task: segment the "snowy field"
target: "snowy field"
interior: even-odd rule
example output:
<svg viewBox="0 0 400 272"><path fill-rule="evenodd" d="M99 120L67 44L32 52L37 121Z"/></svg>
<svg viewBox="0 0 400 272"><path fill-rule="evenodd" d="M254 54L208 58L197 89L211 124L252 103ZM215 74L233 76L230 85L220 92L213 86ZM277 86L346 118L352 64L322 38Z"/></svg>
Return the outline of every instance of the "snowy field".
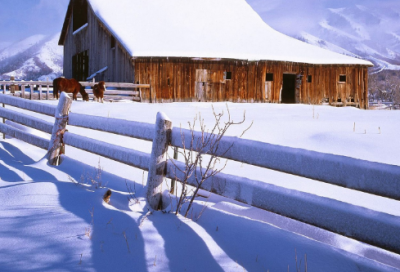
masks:
<svg viewBox="0 0 400 272"><path fill-rule="evenodd" d="M308 271L400 271L400 256L396 254L256 208L205 192L196 199L195 208L188 219L171 213L149 212L144 198L147 173L137 169L66 146L66 159L59 167L50 167L43 159L45 151L17 140L8 138L0 144L0 271L306 271L305 262ZM228 104L232 118L239 121L246 110L246 120L243 125L234 127L226 134L237 137L254 120L253 126L242 138L357 158L400 166L400 111L371 111L323 106L265 104ZM400 217L400 202L258 167L230 162L224 172L326 197ZM154 123L157 111L164 111L175 126L186 128L199 111L209 128L214 123L210 103L145 104L129 102L103 103L75 101L72 105L71 112ZM150 153L152 143L104 133L68 126L70 132ZM113 191L110 204L103 203L102 197L108 187ZM21 129L47 138L51 136L15 124ZM214 103L217 112L226 111L224 103ZM52 118L29 112L29 114L54 122ZM100 181L104 187L100 188L90 180ZM101 168L101 178L96 178L96 169ZM129 195L127 187L136 193ZM55 100L42 103L57 104Z"/></svg>

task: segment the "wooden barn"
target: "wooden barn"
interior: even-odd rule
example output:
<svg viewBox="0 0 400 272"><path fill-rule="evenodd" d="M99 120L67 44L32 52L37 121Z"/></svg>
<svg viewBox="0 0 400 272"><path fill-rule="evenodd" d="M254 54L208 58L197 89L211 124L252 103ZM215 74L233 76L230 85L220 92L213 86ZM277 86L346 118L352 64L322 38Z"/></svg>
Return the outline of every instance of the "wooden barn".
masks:
<svg viewBox="0 0 400 272"><path fill-rule="evenodd" d="M142 101L150 102L201 101L261 102L284 103L309 103L313 104L328 103L332 105L351 105L366 109L368 105L368 67L373 65L368 61L339 54L304 43L276 31L263 22L257 13L243 0L147 0L115 0L111 1L97 0L70 0L59 42L64 48L64 76L73 77L82 81L93 79L115 82L131 82L151 85L150 89L142 89Z"/></svg>

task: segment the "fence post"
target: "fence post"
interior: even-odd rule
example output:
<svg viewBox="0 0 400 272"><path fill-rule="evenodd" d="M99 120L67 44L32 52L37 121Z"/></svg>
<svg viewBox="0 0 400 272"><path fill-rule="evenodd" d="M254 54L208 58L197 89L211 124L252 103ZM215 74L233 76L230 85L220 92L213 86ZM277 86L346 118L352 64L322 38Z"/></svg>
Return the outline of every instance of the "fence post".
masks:
<svg viewBox="0 0 400 272"><path fill-rule="evenodd" d="M39 85L39 100L41 100L42 92L42 85Z"/></svg>
<svg viewBox="0 0 400 272"><path fill-rule="evenodd" d="M64 146L63 144L62 137L66 127L69 110L72 103L72 99L64 92L61 92L60 98L55 114L55 122L53 127L51 139L50 141L47 156L48 154L48 160L49 164L54 165L59 165L59 161L60 155L64 153L63 150Z"/></svg>
<svg viewBox="0 0 400 272"><path fill-rule="evenodd" d="M22 84L21 87L21 97L25 99L25 85ZM21 80L21 82L24 82L24 80Z"/></svg>
<svg viewBox="0 0 400 272"><path fill-rule="evenodd" d="M47 100L49 100L49 85L47 85L46 99Z"/></svg>
<svg viewBox="0 0 400 272"><path fill-rule="evenodd" d="M176 181L175 179L171 179L171 185L170 192L171 194L175 194ZM178 158L178 147L175 147L173 148L174 152L173 156L174 160L177 160Z"/></svg>
<svg viewBox="0 0 400 272"><path fill-rule="evenodd" d="M166 155L171 138L171 133L172 123L166 115L161 112L157 113L155 128L155 134L153 140L152 148L152 152L150 158L150 162L148 174L147 185L147 199L149 204L151 208L155 210L159 210L162 205L162 184L166 171L166 162L167 160Z"/></svg>
<svg viewBox="0 0 400 272"><path fill-rule="evenodd" d="M5 96L6 92L6 85L4 80L3 79L4 84L3 87L3 93ZM5 139L6 135L7 134L3 133L3 141ZM5 123L5 118L2 119L3 123ZM5 105L3 102L2 106L5 107Z"/></svg>
<svg viewBox="0 0 400 272"><path fill-rule="evenodd" d="M34 99L33 98L32 95L33 97L33 85L32 84L28 85L30 86L30 100Z"/></svg>

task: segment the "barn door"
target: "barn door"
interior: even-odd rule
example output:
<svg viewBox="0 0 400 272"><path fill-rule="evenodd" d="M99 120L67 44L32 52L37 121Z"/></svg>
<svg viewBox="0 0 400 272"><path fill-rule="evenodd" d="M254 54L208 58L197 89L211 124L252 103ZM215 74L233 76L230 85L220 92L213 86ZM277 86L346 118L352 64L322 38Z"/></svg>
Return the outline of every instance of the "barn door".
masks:
<svg viewBox="0 0 400 272"><path fill-rule="evenodd" d="M300 103L301 97L301 91L302 81L303 75L301 74L297 74L296 77L295 95L295 103Z"/></svg>
<svg viewBox="0 0 400 272"><path fill-rule="evenodd" d="M296 101L296 75L294 74L283 74L283 84L281 92L281 103L289 103L287 104L295 103Z"/></svg>
<svg viewBox="0 0 400 272"><path fill-rule="evenodd" d="M73 56L72 61L72 77L79 81L86 81L89 73L89 58L87 50Z"/></svg>
<svg viewBox="0 0 400 272"><path fill-rule="evenodd" d="M196 72L195 92L195 97L196 101L203 102L207 101L207 91L208 91L210 87L208 83L208 76L210 72L209 70L205 69L197 69Z"/></svg>
<svg viewBox="0 0 400 272"><path fill-rule="evenodd" d="M267 102L272 102L272 81L266 81L265 84L265 96L264 100Z"/></svg>

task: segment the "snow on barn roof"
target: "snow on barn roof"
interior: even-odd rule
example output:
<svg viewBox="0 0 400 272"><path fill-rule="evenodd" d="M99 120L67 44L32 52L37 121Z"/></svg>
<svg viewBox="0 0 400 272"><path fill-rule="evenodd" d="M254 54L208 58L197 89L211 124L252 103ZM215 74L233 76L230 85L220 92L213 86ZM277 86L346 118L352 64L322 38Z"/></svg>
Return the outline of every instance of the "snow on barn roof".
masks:
<svg viewBox="0 0 400 272"><path fill-rule="evenodd" d="M132 57L178 57L201 58L219 58L253 60L264 60L285 61L315 64L353 64L373 66L371 62L335 53L300 41L278 32L267 25L245 0L115 0L111 1L97 0L88 0L97 17L113 34L122 44Z"/></svg>

